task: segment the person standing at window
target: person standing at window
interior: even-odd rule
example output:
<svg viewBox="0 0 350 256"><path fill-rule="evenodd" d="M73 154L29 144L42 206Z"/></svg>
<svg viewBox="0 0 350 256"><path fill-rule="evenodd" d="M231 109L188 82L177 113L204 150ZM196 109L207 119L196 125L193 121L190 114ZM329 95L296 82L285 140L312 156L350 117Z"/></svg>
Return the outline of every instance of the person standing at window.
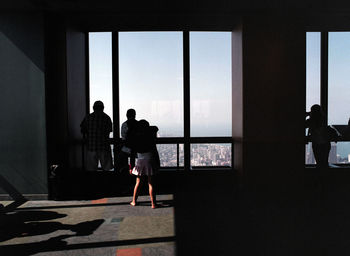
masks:
<svg viewBox="0 0 350 256"><path fill-rule="evenodd" d="M104 113L104 105L102 101L96 101L93 106L94 112L87 115L83 120L80 126L83 134L87 142L87 150L85 158L85 166L86 170L90 171L94 171L98 170L98 162L100 162L102 170L107 171L111 170L113 168L111 150L109 139L109 135L112 130L112 123L111 119L108 115Z"/></svg>
<svg viewBox="0 0 350 256"><path fill-rule="evenodd" d="M116 166L118 170L118 172L123 172L123 170L129 170L128 160L130 157L130 168L133 168L135 165L135 159L136 153L133 148L134 146L133 134L135 130L137 124L136 115L136 111L133 109L128 109L126 114L127 120L128 121L123 122L121 128L121 138L122 140L120 152L118 152L117 161Z"/></svg>
<svg viewBox="0 0 350 256"><path fill-rule="evenodd" d="M140 120L137 126L137 130L135 136L137 143L135 149L137 153L138 160L136 165L131 171L130 169L130 174L136 175L136 183L134 188L133 199L130 205L135 206L137 205L137 200L139 191L139 187L142 179L147 178L149 189L149 193L151 201L151 205L152 209L157 208L156 195L154 187L154 177L158 170L159 170L160 164L159 156L156 145L156 140L158 129L156 126L149 126L149 123L145 120Z"/></svg>
<svg viewBox="0 0 350 256"><path fill-rule="evenodd" d="M328 168L328 162L329 154L331 147L329 132L324 115L321 108L317 103L311 107L311 111L305 114L310 117L306 121L306 128L308 128L308 135L310 138L312 143L312 147L316 162L318 168Z"/></svg>

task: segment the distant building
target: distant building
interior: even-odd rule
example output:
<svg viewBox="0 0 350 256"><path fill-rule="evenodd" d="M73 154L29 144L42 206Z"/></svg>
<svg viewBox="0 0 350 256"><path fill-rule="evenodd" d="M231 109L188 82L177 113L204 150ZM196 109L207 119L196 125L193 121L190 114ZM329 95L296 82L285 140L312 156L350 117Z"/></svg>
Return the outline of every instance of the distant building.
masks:
<svg viewBox="0 0 350 256"><path fill-rule="evenodd" d="M312 149L312 145L310 142L307 146L306 144L306 164L314 164L316 163L314 155Z"/></svg>
<svg viewBox="0 0 350 256"><path fill-rule="evenodd" d="M331 144L331 149L329 155L329 162L332 163L336 163L338 162L337 155L337 145L334 143Z"/></svg>

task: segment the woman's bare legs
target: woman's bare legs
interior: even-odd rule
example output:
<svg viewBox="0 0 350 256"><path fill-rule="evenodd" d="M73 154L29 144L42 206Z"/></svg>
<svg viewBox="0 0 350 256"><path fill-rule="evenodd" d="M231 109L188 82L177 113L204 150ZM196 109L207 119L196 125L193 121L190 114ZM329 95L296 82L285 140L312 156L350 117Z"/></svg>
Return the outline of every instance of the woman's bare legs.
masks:
<svg viewBox="0 0 350 256"><path fill-rule="evenodd" d="M137 203L138 194L139 186L141 181L141 177L137 176L136 179L136 183L134 189L133 195L133 199L131 203L130 204L130 205L135 206Z"/></svg>
<svg viewBox="0 0 350 256"><path fill-rule="evenodd" d="M153 180L152 176L148 176L149 193L151 200L152 207L153 209L157 207L156 200L156 194L154 193L153 186Z"/></svg>

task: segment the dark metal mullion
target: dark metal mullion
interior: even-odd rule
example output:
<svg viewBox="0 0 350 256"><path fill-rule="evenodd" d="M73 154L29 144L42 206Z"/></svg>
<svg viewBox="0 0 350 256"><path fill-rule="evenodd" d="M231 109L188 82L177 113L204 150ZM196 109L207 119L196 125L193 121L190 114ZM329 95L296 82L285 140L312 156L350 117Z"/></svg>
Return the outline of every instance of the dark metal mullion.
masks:
<svg viewBox="0 0 350 256"><path fill-rule="evenodd" d="M175 144L177 145L177 168L179 168L179 143Z"/></svg>
<svg viewBox="0 0 350 256"><path fill-rule="evenodd" d="M321 55L320 59L321 65L320 70L321 68L320 77L320 84L321 87L320 92L320 98L321 102L320 103L325 115L325 122L328 123L328 31L322 31L321 34Z"/></svg>
<svg viewBox="0 0 350 256"><path fill-rule="evenodd" d="M85 80L86 84L85 91L85 102L86 106L85 107L86 115L90 113L90 66L89 43L89 32L86 32L85 35L85 64L86 62L85 71ZM84 139L86 138L83 138L82 149L82 169L85 170L85 144Z"/></svg>
<svg viewBox="0 0 350 256"><path fill-rule="evenodd" d="M115 154L116 151L116 142L119 141L120 132L119 101L119 47L118 32L112 32L112 89L113 119L113 131L114 145L113 150ZM116 161L116 159L114 156L114 161ZM115 167L115 162L114 165Z"/></svg>
<svg viewBox="0 0 350 256"><path fill-rule="evenodd" d="M86 94L85 92L86 98L86 113L87 115L90 111L90 65L89 46L89 32L86 32L85 37L85 47L86 47L85 51L86 65L85 70L86 78Z"/></svg>
<svg viewBox="0 0 350 256"><path fill-rule="evenodd" d="M232 138L231 147L231 165L233 171L234 165L234 142Z"/></svg>
<svg viewBox="0 0 350 256"><path fill-rule="evenodd" d="M190 156L190 52L189 31L183 31L183 82L184 116L184 171L190 170L191 167L190 162L191 161Z"/></svg>
<svg viewBox="0 0 350 256"><path fill-rule="evenodd" d="M197 144L206 143L232 143L232 137L190 137L189 142L190 144L194 144L199 143ZM183 144L184 142L184 138L182 137L160 137L162 138L157 138L156 141L157 144L178 144L176 143Z"/></svg>

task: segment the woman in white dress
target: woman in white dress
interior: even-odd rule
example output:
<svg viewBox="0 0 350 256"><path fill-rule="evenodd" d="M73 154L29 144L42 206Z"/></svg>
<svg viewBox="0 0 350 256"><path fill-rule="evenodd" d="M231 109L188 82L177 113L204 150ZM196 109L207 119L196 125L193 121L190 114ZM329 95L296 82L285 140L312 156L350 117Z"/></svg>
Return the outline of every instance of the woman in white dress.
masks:
<svg viewBox="0 0 350 256"><path fill-rule="evenodd" d="M157 172L159 168L160 164L159 155L157 150L155 141L158 129L156 126L149 126L149 123L145 120L139 120L138 124L136 136L137 142L136 150L137 154L137 161L136 165L130 172L131 174L136 175L136 183L134 188L133 199L131 203L132 207L137 205L137 200L139 191L139 187L142 180L147 177L150 199L151 197L151 205L153 209L157 207L156 200L156 195L154 189L154 176Z"/></svg>

